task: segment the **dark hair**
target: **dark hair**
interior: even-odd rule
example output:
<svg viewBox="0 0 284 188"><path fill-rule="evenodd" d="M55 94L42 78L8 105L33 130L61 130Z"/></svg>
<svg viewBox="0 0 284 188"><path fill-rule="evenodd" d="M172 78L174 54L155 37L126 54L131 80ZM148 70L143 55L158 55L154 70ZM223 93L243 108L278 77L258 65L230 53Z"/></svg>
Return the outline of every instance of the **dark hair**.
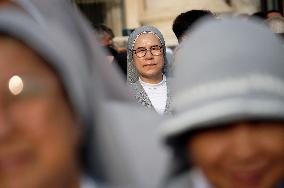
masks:
<svg viewBox="0 0 284 188"><path fill-rule="evenodd" d="M107 54L110 55L114 56L116 58L118 54L118 52L111 46L109 45L105 47L106 51Z"/></svg>
<svg viewBox="0 0 284 188"><path fill-rule="evenodd" d="M251 15L251 18L255 18L263 20L267 19L266 18L266 13L261 11L257 12L256 12Z"/></svg>
<svg viewBox="0 0 284 188"><path fill-rule="evenodd" d="M190 11L189 11L182 13L176 17L173 23L172 29L176 36L179 41L180 41L185 32L193 26L196 21L205 16L213 16L213 15L210 11L206 10L192 10Z"/></svg>
<svg viewBox="0 0 284 188"><path fill-rule="evenodd" d="M94 28L97 33L104 33L104 32L108 34L111 38L114 38L114 34L112 30L113 29L111 29L105 25L103 24L97 24L92 26L94 27Z"/></svg>

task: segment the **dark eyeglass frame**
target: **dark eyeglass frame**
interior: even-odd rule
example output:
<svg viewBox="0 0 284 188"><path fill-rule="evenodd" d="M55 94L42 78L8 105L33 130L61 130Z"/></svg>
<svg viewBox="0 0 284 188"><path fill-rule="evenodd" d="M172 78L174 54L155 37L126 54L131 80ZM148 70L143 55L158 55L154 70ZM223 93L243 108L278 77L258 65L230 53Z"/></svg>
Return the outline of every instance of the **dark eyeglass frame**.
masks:
<svg viewBox="0 0 284 188"><path fill-rule="evenodd" d="M148 51L150 51L151 55L155 56L159 56L163 54L163 51L161 51L165 48L164 47L163 45L159 46L161 45L156 45L152 46L149 48L140 47L135 50L132 50L133 53L139 58L145 57ZM154 47L159 47L160 54L156 54L158 55L152 53L152 51ZM137 54L137 50L139 49L143 49L139 52L143 51L145 54L142 56L138 56Z"/></svg>

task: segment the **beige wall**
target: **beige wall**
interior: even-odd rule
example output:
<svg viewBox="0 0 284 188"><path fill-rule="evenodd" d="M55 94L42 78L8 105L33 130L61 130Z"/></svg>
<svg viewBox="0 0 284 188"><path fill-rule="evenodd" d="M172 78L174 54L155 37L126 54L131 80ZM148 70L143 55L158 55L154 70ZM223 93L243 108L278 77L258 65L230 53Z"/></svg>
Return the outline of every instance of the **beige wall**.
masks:
<svg viewBox="0 0 284 188"><path fill-rule="evenodd" d="M123 10L121 8L120 3L114 3L112 4L108 4L107 7L108 13L106 17L106 25L111 26L111 27L113 31L116 36L122 35L122 33L121 31L123 27L123 25L122 20L123 22L122 12Z"/></svg>
<svg viewBox="0 0 284 188"><path fill-rule="evenodd" d="M142 25L152 25L156 27L161 31L165 38L167 46L177 45L177 41L171 28L173 21L177 15L183 12L193 9L204 9L209 10L215 13L231 12L250 13L257 11L257 5L256 0L232 0L232 6L227 5L223 0L124 0L125 10L126 27L131 28L135 28Z"/></svg>

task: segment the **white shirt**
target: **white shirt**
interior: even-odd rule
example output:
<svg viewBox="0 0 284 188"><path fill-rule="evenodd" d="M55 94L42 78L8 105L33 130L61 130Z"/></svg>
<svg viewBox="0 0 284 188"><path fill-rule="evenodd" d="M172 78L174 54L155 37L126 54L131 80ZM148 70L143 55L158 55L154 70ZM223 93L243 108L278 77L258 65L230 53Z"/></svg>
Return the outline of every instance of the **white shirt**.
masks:
<svg viewBox="0 0 284 188"><path fill-rule="evenodd" d="M160 83L154 84L147 83L143 81L139 78L139 82L140 82L143 88L147 94L155 110L160 114L163 115L166 107L167 99L167 91L166 76L163 75L163 79Z"/></svg>

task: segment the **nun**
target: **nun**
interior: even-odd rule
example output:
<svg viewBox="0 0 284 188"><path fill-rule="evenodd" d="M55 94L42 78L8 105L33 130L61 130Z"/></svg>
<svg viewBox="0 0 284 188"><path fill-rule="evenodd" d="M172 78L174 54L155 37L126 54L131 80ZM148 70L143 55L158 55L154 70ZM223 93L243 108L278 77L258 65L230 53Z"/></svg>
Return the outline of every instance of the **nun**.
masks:
<svg viewBox="0 0 284 188"><path fill-rule="evenodd" d="M172 152L171 170L167 179L166 187L219 188L276 188L283 187L284 171L284 59L282 42L263 24L253 21L244 21L236 19L225 19L223 20L206 20L199 24L191 34L190 40L186 41L177 58L176 76L173 82L174 101L173 106L173 117L163 123L161 127L162 138Z"/></svg>

